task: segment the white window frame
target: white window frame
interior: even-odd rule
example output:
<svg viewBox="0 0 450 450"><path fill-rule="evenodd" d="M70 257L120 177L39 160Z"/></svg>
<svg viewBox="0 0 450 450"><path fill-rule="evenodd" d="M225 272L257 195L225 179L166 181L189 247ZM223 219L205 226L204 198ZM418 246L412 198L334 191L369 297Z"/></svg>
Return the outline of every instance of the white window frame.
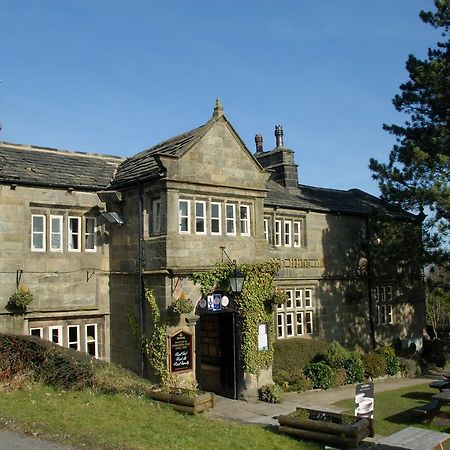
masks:
<svg viewBox="0 0 450 450"><path fill-rule="evenodd" d="M161 231L161 203L160 199L157 199L152 201L152 231L153 235L159 234Z"/></svg>
<svg viewBox="0 0 450 450"><path fill-rule="evenodd" d="M305 306L304 307L308 309L312 309L313 308L312 295L312 289L304 289L304 294L305 292L304 298L304 302Z"/></svg>
<svg viewBox="0 0 450 450"><path fill-rule="evenodd" d="M180 199L178 203L179 226L179 233L182 234L189 234L191 225L190 222L190 218L191 214L190 213L191 204L190 200ZM186 204L187 206L187 213L186 215L182 214L181 205L182 204ZM183 226L183 220L187 221L186 222L186 229L183 229L182 224Z"/></svg>
<svg viewBox="0 0 450 450"><path fill-rule="evenodd" d="M53 326L49 326L48 331L48 340L51 342L53 342L61 346L63 346L63 329L62 325L57 325ZM52 338L52 334L53 330L57 330L58 332L58 341L53 341Z"/></svg>
<svg viewBox="0 0 450 450"><path fill-rule="evenodd" d="M304 329L305 331L304 324L304 311L297 311L296 314L296 335L299 336L304 335ZM299 330L299 326L300 328L300 333ZM300 317L300 321L299 319Z"/></svg>
<svg viewBox="0 0 450 450"><path fill-rule="evenodd" d="M46 216L42 214L32 214L31 219L31 250L34 252L45 252L46 250ZM41 217L42 221L42 230L39 230L35 231L34 229L35 219L36 219ZM42 236L42 246L37 248L34 244L34 237L37 236Z"/></svg>
<svg viewBox="0 0 450 450"><path fill-rule="evenodd" d="M38 337L42 339L44 334L44 328L42 327L30 327L29 330L29 335L32 336ZM39 332L39 336L35 335L31 334L33 333L31 332L36 330L40 331Z"/></svg>
<svg viewBox="0 0 450 450"><path fill-rule="evenodd" d="M80 351L81 346L80 331L80 325L68 325L67 328L67 347L70 348ZM71 341L70 336L70 330L72 329L76 329L77 335L77 340L73 341ZM76 348L70 346L74 344L75 344Z"/></svg>
<svg viewBox="0 0 450 450"><path fill-rule="evenodd" d="M267 241L269 241L269 221L268 219L264 219L263 222L263 231L264 239Z"/></svg>
<svg viewBox="0 0 450 450"><path fill-rule="evenodd" d="M206 218L206 202L204 201L195 201L194 203L195 217L195 233L200 235L204 235L207 233ZM198 230L200 223L202 226L203 230ZM197 207L201 208L200 214L198 214Z"/></svg>
<svg viewBox="0 0 450 450"><path fill-rule="evenodd" d="M283 236L284 240L283 244L287 247L291 247L292 245L292 222L290 221L284 221Z"/></svg>
<svg viewBox="0 0 450 450"><path fill-rule="evenodd" d="M284 324L285 324L284 318L285 314L283 313L277 313L277 337L280 338L284 338L285 336Z"/></svg>
<svg viewBox="0 0 450 450"><path fill-rule="evenodd" d="M89 323L91 324L85 324L85 352L89 354L88 349L89 344L93 342L94 342L95 346L95 354L91 355L97 358L99 357L98 334L98 324L94 323ZM89 326L93 326L95 330L95 335L94 339L88 339L88 333L87 331Z"/></svg>
<svg viewBox="0 0 450 450"><path fill-rule="evenodd" d="M68 232L67 237L67 246L69 252L81 252L81 242L82 238L81 231L81 216L69 216L68 219L67 228ZM77 247L73 246L73 236L77 236ZM72 230L71 227L72 221L77 224L76 230Z"/></svg>
<svg viewBox="0 0 450 450"><path fill-rule="evenodd" d="M314 321L313 312L312 310L306 310L305 313L306 324L305 329L306 334L313 334L314 332L313 319Z"/></svg>
<svg viewBox="0 0 450 450"><path fill-rule="evenodd" d="M96 252L97 247L96 242L96 229L97 225L96 218L94 217L85 217L84 244L84 250L87 252ZM92 237L93 248L88 248L87 246L88 240L89 242L89 237ZM88 231L88 223L91 223L89 222L93 223L93 227L92 231Z"/></svg>
<svg viewBox="0 0 450 450"><path fill-rule="evenodd" d="M280 245L281 247L282 228L282 221L280 220L275 220L275 246L279 247Z"/></svg>
<svg viewBox="0 0 450 450"><path fill-rule="evenodd" d="M293 224L293 228L292 232L293 238L292 242L293 246L294 247L298 248L301 247L301 222L297 221L294 221Z"/></svg>
<svg viewBox="0 0 450 450"><path fill-rule="evenodd" d="M286 292L287 298L285 305L286 309L290 309L294 308L294 300L293 291L292 289L288 289L284 291Z"/></svg>
<svg viewBox="0 0 450 450"><path fill-rule="evenodd" d="M226 203L225 206L226 226L225 231L226 229L226 235L236 236L236 205L231 203ZM231 229L229 232L229 225L231 225ZM230 212L233 214L229 215L229 213Z"/></svg>
<svg viewBox="0 0 450 450"><path fill-rule="evenodd" d="M248 205L240 205L239 208L240 232L241 236L249 236L251 235L251 231L250 210L250 206Z"/></svg>
<svg viewBox="0 0 450 450"><path fill-rule="evenodd" d="M287 312L286 315L286 337L291 337L295 336L294 321L294 312Z"/></svg>
<svg viewBox="0 0 450 450"><path fill-rule="evenodd" d="M298 308L303 308L303 290L301 289L295 289L295 296L294 294L295 300L295 307Z"/></svg>
<svg viewBox="0 0 450 450"><path fill-rule="evenodd" d="M62 252L63 250L63 216L61 215L50 215L50 231L49 248L51 252ZM53 236L59 236L59 246L54 248L53 243ZM59 231L55 230L54 227L54 222L55 220L58 224Z"/></svg>
<svg viewBox="0 0 450 450"><path fill-rule="evenodd" d="M221 235L222 233L222 222L221 218L222 212L222 207L221 209L222 204L218 202L211 202L210 206L211 210L210 219L210 231L211 235ZM214 224L218 224L218 231L213 231L215 227ZM214 211L214 207L217 207L217 216Z"/></svg>

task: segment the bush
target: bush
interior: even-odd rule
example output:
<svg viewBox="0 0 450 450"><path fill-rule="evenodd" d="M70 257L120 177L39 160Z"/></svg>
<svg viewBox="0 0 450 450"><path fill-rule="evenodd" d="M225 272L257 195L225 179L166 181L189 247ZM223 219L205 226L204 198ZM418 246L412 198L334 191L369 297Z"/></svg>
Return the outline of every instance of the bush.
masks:
<svg viewBox="0 0 450 450"><path fill-rule="evenodd" d="M338 387L344 385L346 381L347 375L346 377L346 372L344 368L340 368L335 370L333 376L333 387Z"/></svg>
<svg viewBox="0 0 450 450"><path fill-rule="evenodd" d="M424 340L423 345L423 358L428 362L434 364L438 367L445 367L447 360L447 354L448 354L446 346L445 341L438 339L431 340Z"/></svg>
<svg viewBox="0 0 450 450"><path fill-rule="evenodd" d="M323 362L318 362L316 363L311 363L307 364L304 371L306 376L311 380L313 384L313 388L318 389L328 389L332 387L334 382L334 373L332 368Z"/></svg>
<svg viewBox="0 0 450 450"><path fill-rule="evenodd" d="M399 359L399 365L402 376L412 378L420 374L420 368L417 363L414 359L400 358Z"/></svg>
<svg viewBox="0 0 450 450"><path fill-rule="evenodd" d="M364 379L364 368L361 356L358 352L351 352L348 359L344 360L344 365L346 376L345 384L361 383Z"/></svg>
<svg viewBox="0 0 450 450"><path fill-rule="evenodd" d="M386 361L383 355L375 352L371 352L366 354L362 355L362 360L365 372L368 377L372 379L380 377L386 375Z"/></svg>
<svg viewBox="0 0 450 450"><path fill-rule="evenodd" d="M333 369L337 369L344 368L344 364L346 360L350 358L351 352L342 346L337 342L332 342L328 348L325 353L325 360L329 366L333 368Z"/></svg>
<svg viewBox="0 0 450 450"><path fill-rule="evenodd" d="M310 379L307 378L302 370L292 371L280 370L277 374L272 377L275 383L282 387L283 391L297 392L301 392L309 390L313 388L313 385Z"/></svg>
<svg viewBox="0 0 450 450"><path fill-rule="evenodd" d="M283 390L280 386L276 385L265 385L258 389L258 395L260 400L271 403L279 403L283 400L284 394Z"/></svg>
<svg viewBox="0 0 450 450"><path fill-rule="evenodd" d="M391 376L395 376L400 370L400 362L399 358L395 354L394 348L387 346L382 346L377 349L377 353L381 354L385 358L386 364L386 373Z"/></svg>
<svg viewBox="0 0 450 450"><path fill-rule="evenodd" d="M324 340L314 339L294 338L296 339L286 339L274 341L274 351L273 372L275 377L280 371L284 371L296 373L298 371L303 371L306 365L307 364L323 356L326 352L330 344Z"/></svg>

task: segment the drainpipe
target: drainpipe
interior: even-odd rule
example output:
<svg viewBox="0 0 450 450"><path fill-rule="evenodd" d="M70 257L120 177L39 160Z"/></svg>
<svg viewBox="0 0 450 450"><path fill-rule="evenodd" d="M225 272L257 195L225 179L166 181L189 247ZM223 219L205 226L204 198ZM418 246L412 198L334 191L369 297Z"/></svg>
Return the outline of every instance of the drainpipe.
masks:
<svg viewBox="0 0 450 450"><path fill-rule="evenodd" d="M140 321L141 363L141 377L144 377L145 369L145 356L144 349L142 345L144 337L144 312L145 304L144 291L143 268L142 242L143 238L143 220L142 216L143 212L143 200L142 183L138 183L138 188L138 253L137 264L138 262L139 284L140 314Z"/></svg>
<svg viewBox="0 0 450 450"><path fill-rule="evenodd" d="M368 293L369 315L369 327L371 342L373 350L376 348L375 331L374 319L373 314L374 310L373 306L372 283L372 257L370 245L371 245L370 240L369 215L365 215L366 229L366 239L368 247L367 248L367 277Z"/></svg>

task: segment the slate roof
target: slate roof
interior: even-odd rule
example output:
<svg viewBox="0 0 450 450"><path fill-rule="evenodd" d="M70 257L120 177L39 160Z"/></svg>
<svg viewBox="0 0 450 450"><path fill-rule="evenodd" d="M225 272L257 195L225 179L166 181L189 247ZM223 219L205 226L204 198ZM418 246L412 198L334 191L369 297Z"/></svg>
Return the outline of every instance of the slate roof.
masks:
<svg viewBox="0 0 450 450"><path fill-rule="evenodd" d="M185 153L189 148L203 136L212 124L212 120L199 127L164 141L133 156L125 160L118 168L114 178L109 186L113 188L132 183L149 178L158 172L159 168L156 158L159 155L165 155L178 157Z"/></svg>
<svg viewBox="0 0 450 450"><path fill-rule="evenodd" d="M123 158L113 156L66 151L43 147L20 145L4 142L0 142L0 182L44 186L71 187L86 190L96 190L106 188L110 182L118 165L122 162Z"/></svg>
<svg viewBox="0 0 450 450"><path fill-rule="evenodd" d="M364 214L370 214L376 211L386 213L394 217L412 218L414 215L398 209L374 196L358 189L341 190L302 185L298 185L298 189L287 189L277 183L269 180L267 184L268 191L264 204L268 206L327 213L328 212L359 215Z"/></svg>

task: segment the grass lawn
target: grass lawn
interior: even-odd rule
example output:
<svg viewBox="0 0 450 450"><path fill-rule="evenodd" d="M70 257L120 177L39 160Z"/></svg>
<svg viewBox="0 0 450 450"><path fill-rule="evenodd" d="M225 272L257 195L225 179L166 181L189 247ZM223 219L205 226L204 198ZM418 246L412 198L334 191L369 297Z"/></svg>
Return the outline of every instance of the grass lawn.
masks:
<svg viewBox="0 0 450 450"><path fill-rule="evenodd" d="M121 449L183 449L232 449L236 448L255 449L290 449L313 450L322 449L323 446L307 442L301 442L255 425L241 425L229 422L209 419L201 415L195 416L183 415L163 405L134 396L95 394L88 391L62 391L38 384L30 384L21 389L0 394L0 413L3 426L31 433L40 437L92 449L98 448Z"/></svg>
<svg viewBox="0 0 450 450"><path fill-rule="evenodd" d="M420 427L436 431L450 433L450 406L446 405L440 409L448 418L436 417L430 425L423 424L409 412L409 410L422 404L432 401L431 396L439 392L425 384L393 391L376 393L374 414L375 420L375 431L376 435L387 436L403 429L409 426ZM354 399L337 402L338 406L345 408L350 412L354 410ZM445 449L450 450L450 443L448 440L444 446Z"/></svg>

